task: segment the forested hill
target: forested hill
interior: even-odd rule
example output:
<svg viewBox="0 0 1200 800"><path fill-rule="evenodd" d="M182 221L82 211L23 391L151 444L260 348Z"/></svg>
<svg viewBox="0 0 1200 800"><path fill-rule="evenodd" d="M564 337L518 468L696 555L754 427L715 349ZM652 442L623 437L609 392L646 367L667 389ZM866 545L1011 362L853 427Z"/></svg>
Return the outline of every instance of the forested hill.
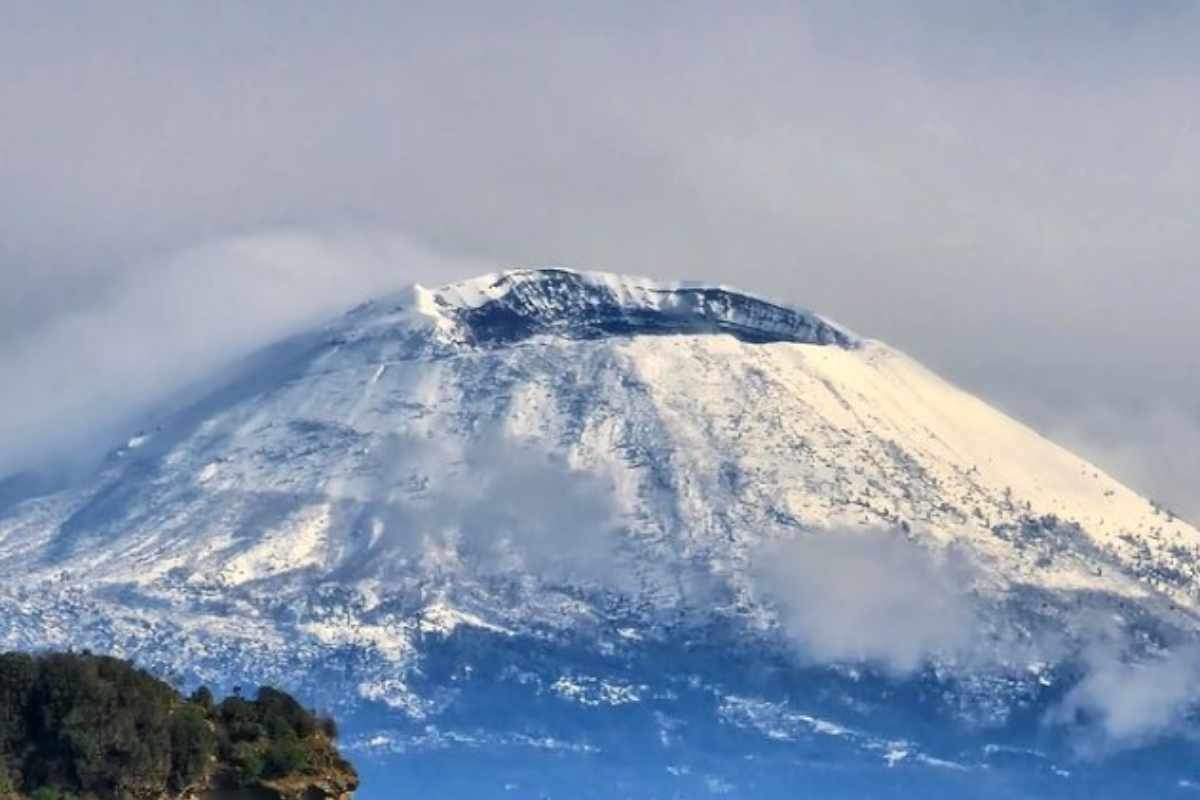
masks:
<svg viewBox="0 0 1200 800"><path fill-rule="evenodd" d="M253 699L235 694L218 703L205 687L186 697L165 683L119 659L88 654L48 654L0 653L0 800L108 800L160 800L164 798L277 798L281 800L347 800L359 783L354 768L340 756L335 745L336 725L331 718L318 716L281 691L263 686Z"/></svg>

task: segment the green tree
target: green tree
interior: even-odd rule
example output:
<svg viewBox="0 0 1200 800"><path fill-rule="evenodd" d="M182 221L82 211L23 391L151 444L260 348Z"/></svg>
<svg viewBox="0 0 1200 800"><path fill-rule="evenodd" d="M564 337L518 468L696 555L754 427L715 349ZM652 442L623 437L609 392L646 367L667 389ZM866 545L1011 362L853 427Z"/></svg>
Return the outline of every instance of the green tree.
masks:
<svg viewBox="0 0 1200 800"><path fill-rule="evenodd" d="M264 762L259 750L249 743L243 742L235 746L232 760L237 772L239 780L242 785L250 785L261 779L264 774Z"/></svg>
<svg viewBox="0 0 1200 800"><path fill-rule="evenodd" d="M269 687L261 687L254 702L259 718L266 727L271 738L281 738L285 727L290 729L297 737L304 739L312 735L317 730L317 722L313 714L306 710L291 696Z"/></svg>
<svg viewBox="0 0 1200 800"><path fill-rule="evenodd" d="M174 713L170 725L171 761L170 786L178 792L198 781L207 771L217 747L217 737L211 727L204 710L198 705L186 704Z"/></svg>
<svg viewBox="0 0 1200 800"><path fill-rule="evenodd" d="M264 776L268 778L277 778L301 772L307 768L309 760L307 750L300 741L293 737L285 737L271 742L266 751L264 759Z"/></svg>
<svg viewBox="0 0 1200 800"><path fill-rule="evenodd" d="M70 791L54 786L43 786L35 790L31 796L31 800L76 800L76 795Z"/></svg>
<svg viewBox="0 0 1200 800"><path fill-rule="evenodd" d="M206 686L201 686L192 693L190 698L190 702L198 706L207 714L212 713L215 701L211 690Z"/></svg>
<svg viewBox="0 0 1200 800"><path fill-rule="evenodd" d="M244 785L253 785L267 776L280 777L308 769L314 763L354 776L319 730L336 730L332 721L318 723L316 717L285 693L264 686L252 702L238 694L217 705L208 689L198 689L188 701L170 686L121 660L86 653L40 655L0 654L0 800L32 797L38 800L114 800L127 797L158 797L194 786L217 766L231 770Z"/></svg>
<svg viewBox="0 0 1200 800"><path fill-rule="evenodd" d="M323 714L318 721L318 727L329 740L336 740L339 736L339 727L336 721L331 715Z"/></svg>
<svg viewBox="0 0 1200 800"><path fill-rule="evenodd" d="M16 792L17 788L8 769L8 767L1 753L0 756L0 800L13 800L16 796Z"/></svg>
<svg viewBox="0 0 1200 800"><path fill-rule="evenodd" d="M0 654L0 754L17 751L15 744L26 740L29 732L28 728L27 711L37 678L37 665L33 657L27 654L15 653Z"/></svg>

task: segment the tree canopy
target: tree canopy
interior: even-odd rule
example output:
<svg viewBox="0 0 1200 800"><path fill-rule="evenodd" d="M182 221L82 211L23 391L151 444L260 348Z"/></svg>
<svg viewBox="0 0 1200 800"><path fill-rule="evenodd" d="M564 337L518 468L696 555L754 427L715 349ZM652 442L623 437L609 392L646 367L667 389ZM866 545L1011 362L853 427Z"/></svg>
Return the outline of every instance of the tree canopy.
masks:
<svg viewBox="0 0 1200 800"><path fill-rule="evenodd" d="M331 769L353 777L353 768L338 755L332 743L337 728L331 719L318 717L285 692L262 686L253 700L235 694L217 703L211 691L202 687L186 698L166 683L120 659L88 654L50 654L0 653L0 800L27 798L38 800L157 798L201 786L246 786Z"/></svg>

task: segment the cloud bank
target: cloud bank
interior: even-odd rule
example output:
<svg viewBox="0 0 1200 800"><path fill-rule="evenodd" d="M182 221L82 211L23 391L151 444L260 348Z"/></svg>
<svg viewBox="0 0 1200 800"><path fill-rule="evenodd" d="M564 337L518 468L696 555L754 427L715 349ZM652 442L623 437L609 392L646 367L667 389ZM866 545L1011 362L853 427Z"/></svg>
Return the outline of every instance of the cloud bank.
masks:
<svg viewBox="0 0 1200 800"><path fill-rule="evenodd" d="M894 532L871 529L840 529L804 535L793 540L763 545L754 556L756 592L777 614L782 631L802 660L816 664L856 664L876 668L902 679L935 661L957 664L985 672L1011 668L1012 664L1043 662L1057 665L1070 683L1064 696L1045 713L1045 724L1067 732L1080 756L1099 759L1116 751L1140 747L1185 731L1185 722L1200 698L1200 645L1183 643L1151 655L1138 650L1133 633L1075 609L1063 630L1034 630L1032 640L990 640L980 634L988 628L988 610L971 591L977 574L970 561L952 551L937 553ZM1068 678L1070 664L1077 664L1078 674Z"/></svg>
<svg viewBox="0 0 1200 800"><path fill-rule="evenodd" d="M121 284L79 308L39 320L32 331L10 331L0 347L0 371L6 388L0 403L0 477L15 471L43 468L78 456L88 464L141 415L165 398L253 350L338 314L363 298L419 280L438 280L467 268L400 237L362 235L342 236L283 231L214 242L121 272Z"/></svg>
<svg viewBox="0 0 1200 800"><path fill-rule="evenodd" d="M373 451L369 477L335 485L330 491L334 497L357 500L371 511L370 525L378 531L375 550L357 566L370 570L380 565L398 564L402 576L410 558L421 564L420 574L436 575L450 583L462 575L525 579L593 586L629 593L635 591L634 571L622 552L621 515L613 484L604 475L576 467L532 442L507 437L497 428L460 440L430 439L417 435L391 435Z"/></svg>
<svg viewBox="0 0 1200 800"><path fill-rule="evenodd" d="M516 3L353 4L353 9L231 3L219 15L193 8L11 5L0 16L0 373L5 379L0 452L24 451L38 433L55 440L60 429L37 410L73 393L94 409L121 405L108 396L127 379L117 354L131 352L126 328L73 330L73 319L152 295L171 310L145 334L170 342L174 326L212 325L207 336L223 337L223 314L188 316L188 297L221 291L235 309L250 271L236 259L214 259L199 280L155 283L153 267L203 244L275 231L380 230L414 236L439 251L500 266L547 263L730 282L812 307L904 349L1047 431L1073 428L1084 400L1120 421L1136 414L1138 396L1155 396L1182 440L1200 432L1193 300L1200 292L1200 239L1193 218L1200 183L1199 8L1189 3L1082 2L970 5L940 0L912 4L747 2L558 4L530 0ZM1182 512L1196 514L1195 488L1137 465L1155 462L1163 447L1153 433L1117 423L1087 427L1085 442L1120 442L1117 472ZM273 280L271 298L286 307L377 288L373 267L346 258L335 280ZM58 374L13 370L29 349ZM93 381L60 381L81 365Z"/></svg>
<svg viewBox="0 0 1200 800"><path fill-rule="evenodd" d="M1066 727L1075 737L1077 749L1085 757L1099 757L1116 750L1146 745L1165 735L1181 733L1185 719L1200 696L1200 646L1184 645L1151 657L1131 658L1122 650L1130 643L1123 638L1101 637L1092 641L1081 654L1084 667L1084 675L1047 717L1051 724Z"/></svg>
<svg viewBox="0 0 1200 800"><path fill-rule="evenodd" d="M974 608L968 593L971 573L966 563L948 554L937 555L897 533L852 529L826 531L764 546L755 556L758 590L777 607L784 634L794 642L803 658L818 662L868 662L896 673L910 673L935 655L952 656L970 645Z"/></svg>

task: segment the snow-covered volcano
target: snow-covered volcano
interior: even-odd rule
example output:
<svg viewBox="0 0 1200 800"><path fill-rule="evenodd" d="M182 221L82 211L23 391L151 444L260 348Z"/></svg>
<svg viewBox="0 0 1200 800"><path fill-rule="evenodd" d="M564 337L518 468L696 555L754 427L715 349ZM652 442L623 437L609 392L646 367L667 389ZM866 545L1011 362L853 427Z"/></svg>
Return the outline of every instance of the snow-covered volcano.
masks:
<svg viewBox="0 0 1200 800"><path fill-rule="evenodd" d="M813 631L795 632L786 597L788 543L885 528L950 570L930 566L930 580L958 583L971 605L969 654L960 638L934 635L902 667L929 664L940 714L981 731L1004 724L1041 694L1070 691L1047 657L1084 646L1095 617L1119 617L1140 653L1182 647L1196 632L1199 532L1086 462L939 378L904 355L814 314L727 289L555 269L511 271L431 290L419 287L362 305L329 325L256 354L229 382L189 407L163 410L83 484L45 496L19 497L0 510L0 646L70 645L120 651L162 670L221 684L267 679L307 690L315 701L363 709L377 731L359 744L416 751L489 746L585 754L606 748L561 716L642 707L677 780L702 780L697 767L674 763L688 729L671 705L706 697L719 726L776 741L842 740L885 766L902 761L986 769L989 750L933 754L895 733L873 733L863 700L836 701L882 654L850 644L819 666L832 676L809 706L774 682L747 687L719 669L720 651L772 663L772 674L811 674ZM517 693L540 712L527 717L471 712L468 700L499 691ZM715 791L733 779L709 775L698 784Z"/></svg>

